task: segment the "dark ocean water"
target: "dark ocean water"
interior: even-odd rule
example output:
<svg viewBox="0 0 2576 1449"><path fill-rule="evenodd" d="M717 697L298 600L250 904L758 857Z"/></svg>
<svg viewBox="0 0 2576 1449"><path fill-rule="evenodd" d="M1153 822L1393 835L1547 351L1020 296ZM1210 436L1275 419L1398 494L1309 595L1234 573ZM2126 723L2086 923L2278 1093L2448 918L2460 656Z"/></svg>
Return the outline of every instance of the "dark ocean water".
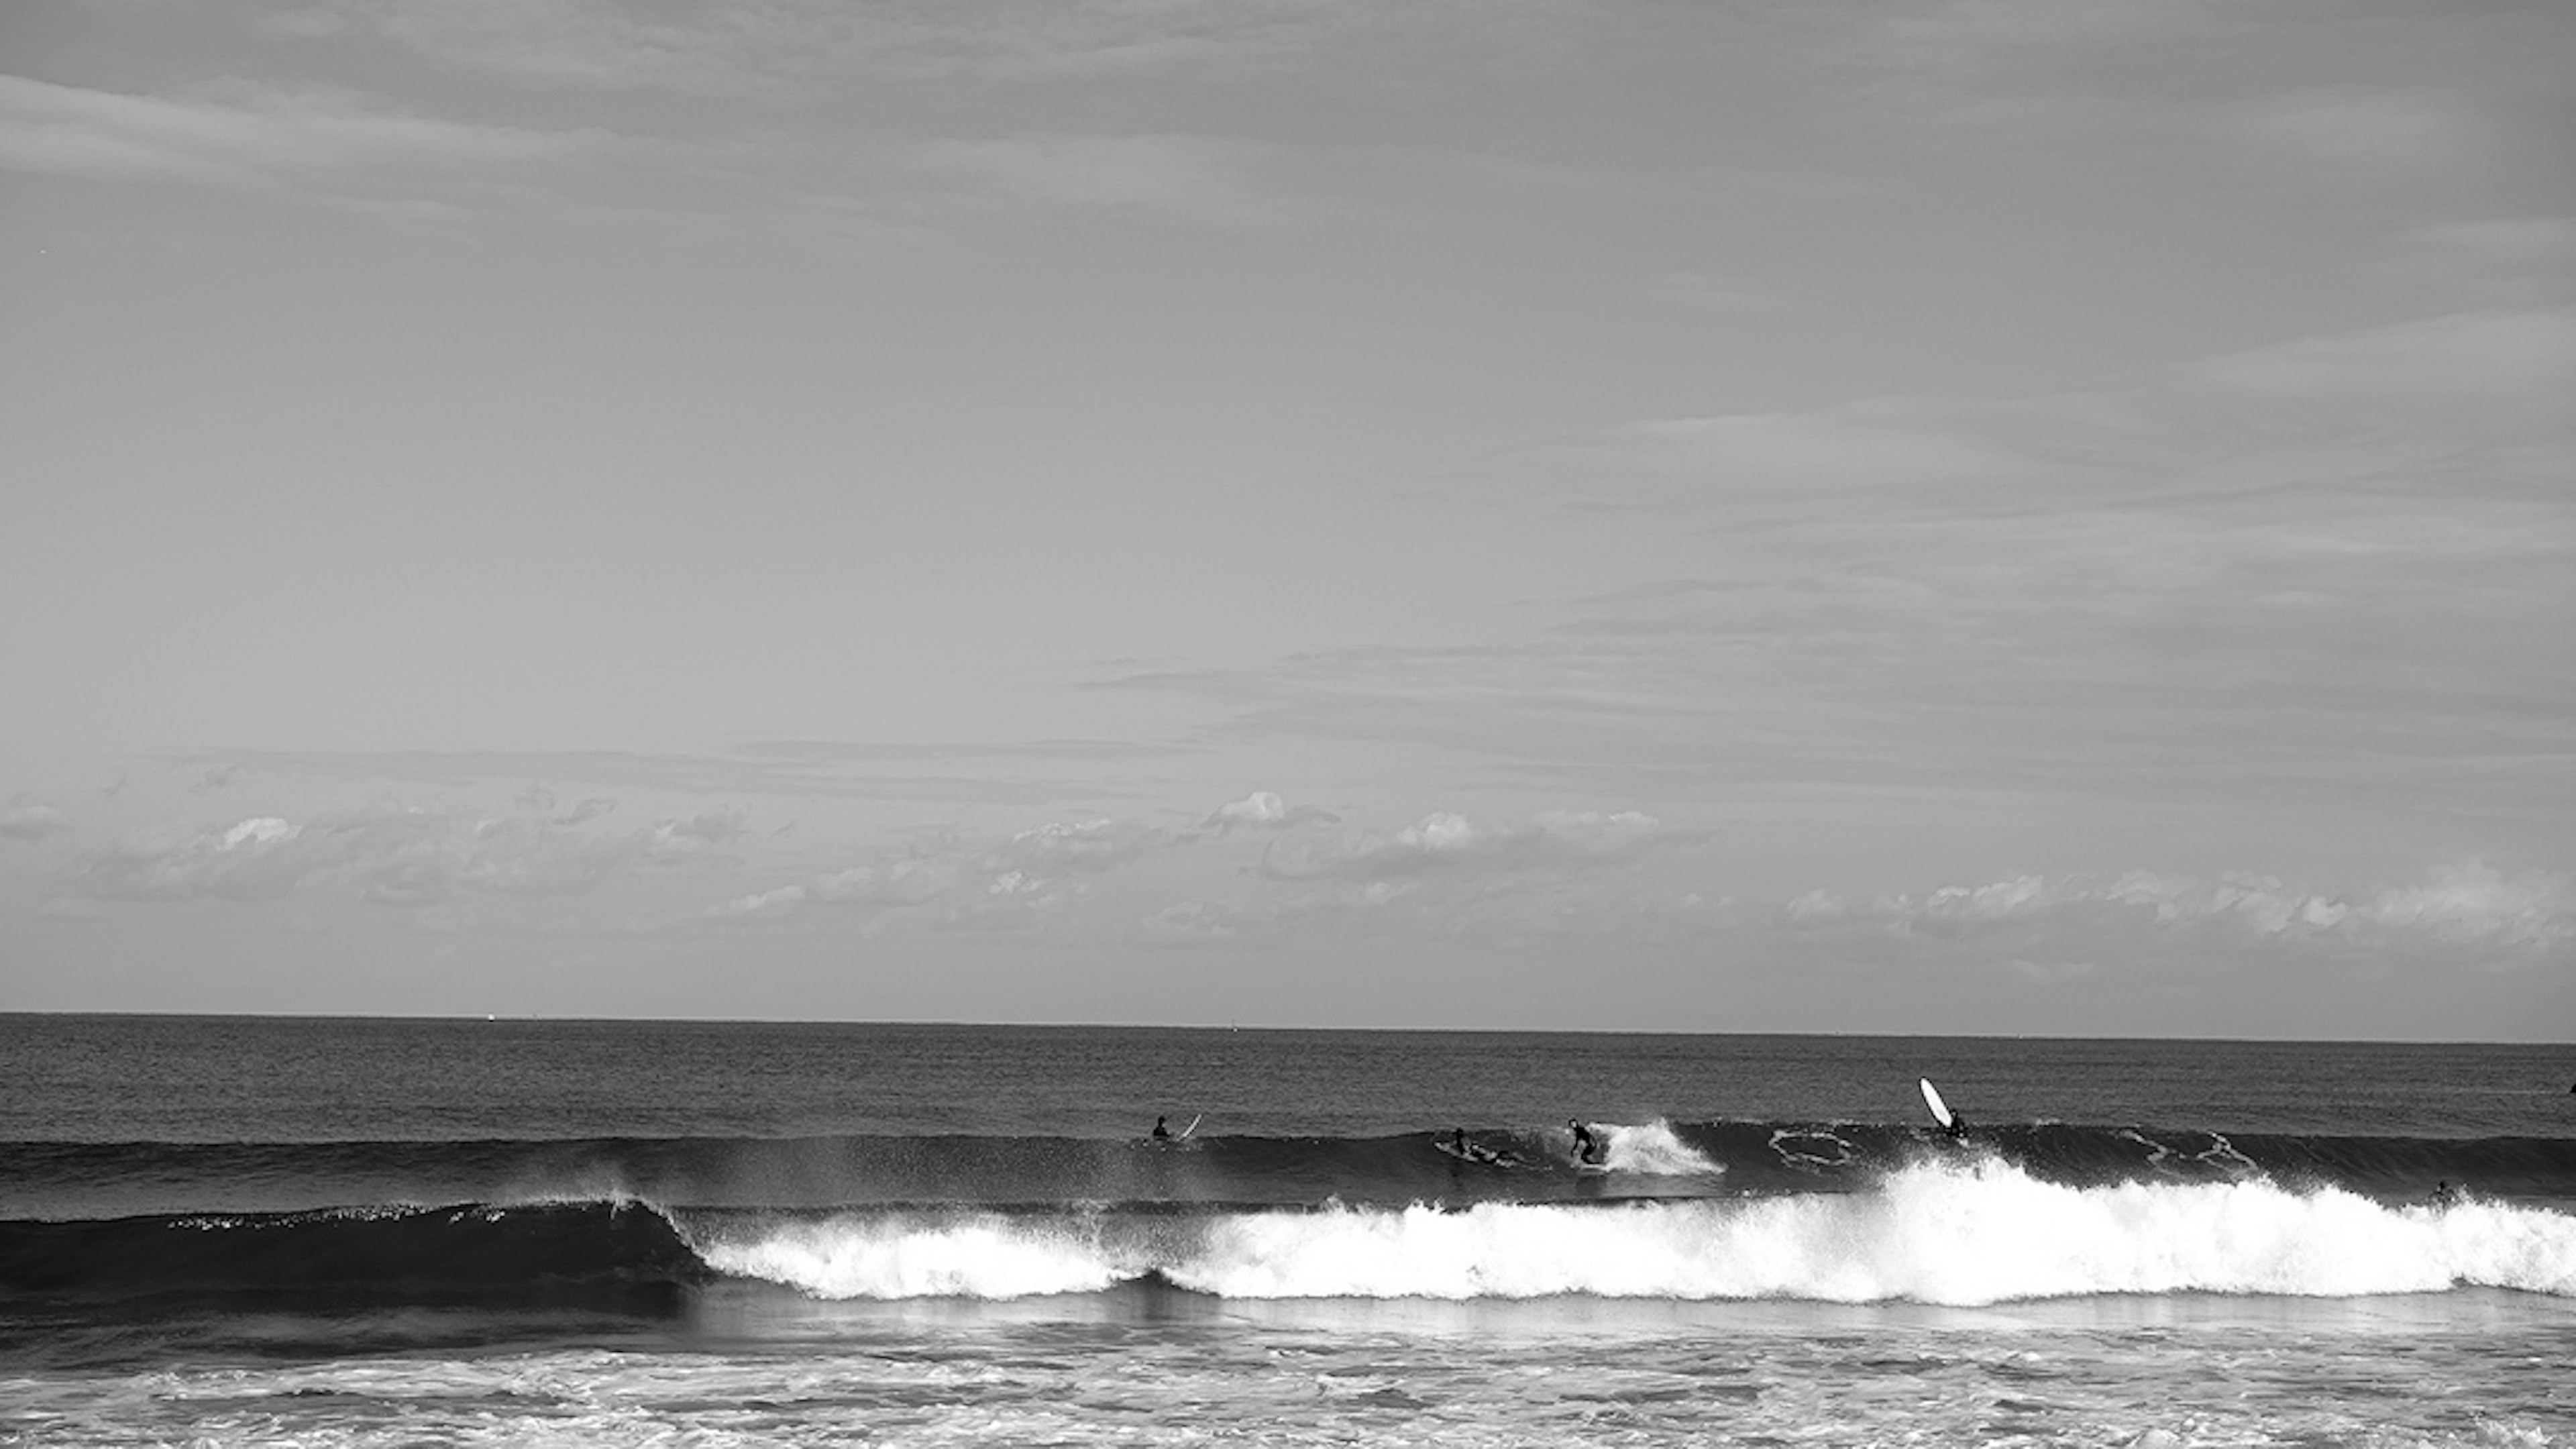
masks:
<svg viewBox="0 0 2576 1449"><path fill-rule="evenodd" d="M2576 1049L2534 1046L1259 1031L875 1025L0 1016L0 1430L38 1442L938 1442L995 1435L1060 1442L1810 1442L2561 1442L2576 1414L2563 1366L2576 1335ZM1971 1125L1964 1139L1937 1130L1918 1090L1930 1078ZM1578 1161L1571 1121L1604 1144L1599 1164ZM1494 1161L1445 1153L1463 1134Z"/></svg>

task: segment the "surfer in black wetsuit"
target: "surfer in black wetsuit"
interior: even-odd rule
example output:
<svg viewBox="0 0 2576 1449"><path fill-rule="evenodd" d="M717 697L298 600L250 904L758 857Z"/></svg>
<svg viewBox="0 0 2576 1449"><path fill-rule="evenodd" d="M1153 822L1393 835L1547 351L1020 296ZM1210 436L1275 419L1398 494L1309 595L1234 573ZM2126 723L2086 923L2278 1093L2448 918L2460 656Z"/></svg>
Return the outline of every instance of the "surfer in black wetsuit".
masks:
<svg viewBox="0 0 2576 1449"><path fill-rule="evenodd" d="M1964 1115L1954 1110L1945 1131L1952 1140L1965 1140L1969 1130L1969 1125Z"/></svg>
<svg viewBox="0 0 2576 1449"><path fill-rule="evenodd" d="M1158 1116L1150 1135L1153 1140L1160 1141L1169 1140L1170 1135L1167 1128L1165 1116Z"/></svg>
<svg viewBox="0 0 2576 1449"><path fill-rule="evenodd" d="M1573 1145L1578 1163L1597 1165L1601 1159L1601 1149L1599 1143L1587 1126L1578 1119L1569 1119L1569 1126L1573 1135Z"/></svg>

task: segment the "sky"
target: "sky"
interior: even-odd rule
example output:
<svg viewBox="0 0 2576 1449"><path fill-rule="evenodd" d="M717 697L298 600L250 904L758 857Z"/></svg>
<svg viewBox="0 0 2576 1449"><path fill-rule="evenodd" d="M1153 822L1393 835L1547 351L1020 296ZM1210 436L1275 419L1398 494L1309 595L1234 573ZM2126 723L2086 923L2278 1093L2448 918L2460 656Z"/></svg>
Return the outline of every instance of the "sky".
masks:
<svg viewBox="0 0 2576 1449"><path fill-rule="evenodd" d="M624 0L12 0L0 41L0 1009L2576 1041L2576 7L2462 0L1809 3Z"/></svg>

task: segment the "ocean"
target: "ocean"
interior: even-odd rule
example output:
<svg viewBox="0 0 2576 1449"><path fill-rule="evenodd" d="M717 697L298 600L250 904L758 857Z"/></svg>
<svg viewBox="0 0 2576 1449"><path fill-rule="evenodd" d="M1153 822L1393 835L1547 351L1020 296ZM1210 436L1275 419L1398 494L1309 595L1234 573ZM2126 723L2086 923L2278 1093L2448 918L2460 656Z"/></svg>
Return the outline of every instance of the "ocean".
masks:
<svg viewBox="0 0 2576 1449"><path fill-rule="evenodd" d="M2576 1048L2545 1046L662 1022L0 1015L0 1440L35 1445L1181 1445L2409 1445L2576 1444ZM1935 1127L1917 1084L1928 1077L1967 1122L1960 1138ZM1604 1160L1578 1161L1576 1122Z"/></svg>

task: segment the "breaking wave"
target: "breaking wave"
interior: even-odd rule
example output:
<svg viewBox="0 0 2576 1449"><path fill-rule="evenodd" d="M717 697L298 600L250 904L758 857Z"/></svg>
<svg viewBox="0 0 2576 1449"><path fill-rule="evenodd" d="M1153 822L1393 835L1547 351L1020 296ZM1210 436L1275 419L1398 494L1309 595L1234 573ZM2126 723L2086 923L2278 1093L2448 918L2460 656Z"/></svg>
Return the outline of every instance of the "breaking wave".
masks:
<svg viewBox="0 0 2576 1449"><path fill-rule="evenodd" d="M784 1217L680 1214L682 1229L715 1271L776 1282L818 1298L1006 1297L1098 1291L1144 1277L1224 1298L1526 1298L1568 1294L1629 1298L1903 1301L1958 1305L2098 1294L2202 1293L2361 1296L2484 1286L2576 1297L2576 1217L2545 1208L2479 1202L2392 1206L2332 1188L2298 1192L2266 1181L2068 1187L1987 1158L1973 1165L1908 1168L1864 1192L1582 1205L1493 1203L1191 1213L914 1211Z"/></svg>

